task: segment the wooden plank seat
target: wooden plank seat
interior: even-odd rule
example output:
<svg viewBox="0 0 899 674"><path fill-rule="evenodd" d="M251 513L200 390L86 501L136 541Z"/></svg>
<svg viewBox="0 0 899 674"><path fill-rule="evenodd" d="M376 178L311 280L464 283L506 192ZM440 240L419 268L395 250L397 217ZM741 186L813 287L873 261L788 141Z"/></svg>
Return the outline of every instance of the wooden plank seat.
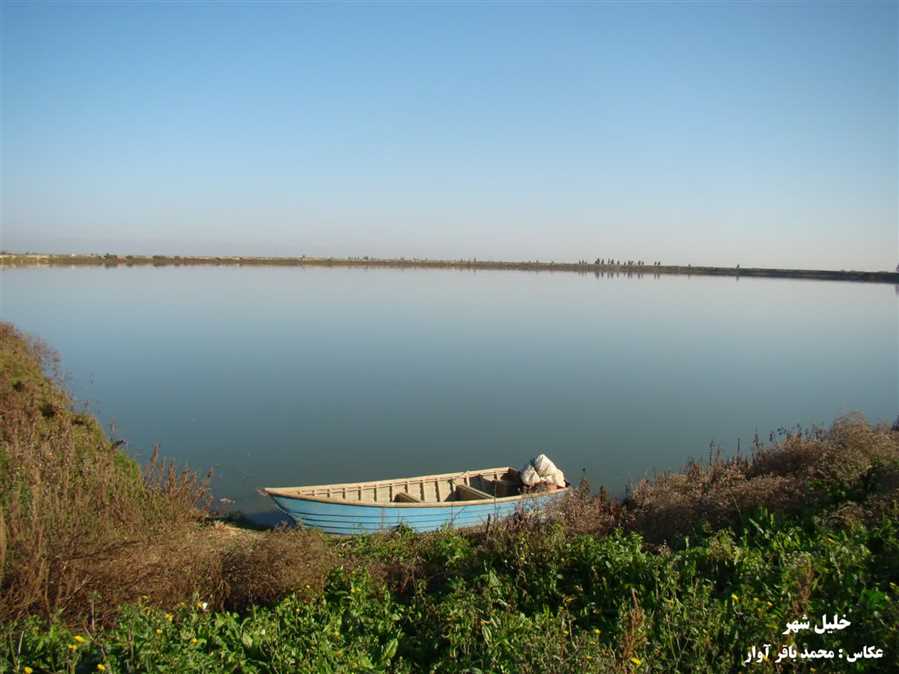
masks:
<svg viewBox="0 0 899 674"><path fill-rule="evenodd" d="M463 484L457 484L453 493L455 500L476 500L491 499L495 497L479 489Z"/></svg>
<svg viewBox="0 0 899 674"><path fill-rule="evenodd" d="M518 480L501 478L496 480L492 481L491 486L497 497L505 497L517 495L521 493L522 483Z"/></svg>

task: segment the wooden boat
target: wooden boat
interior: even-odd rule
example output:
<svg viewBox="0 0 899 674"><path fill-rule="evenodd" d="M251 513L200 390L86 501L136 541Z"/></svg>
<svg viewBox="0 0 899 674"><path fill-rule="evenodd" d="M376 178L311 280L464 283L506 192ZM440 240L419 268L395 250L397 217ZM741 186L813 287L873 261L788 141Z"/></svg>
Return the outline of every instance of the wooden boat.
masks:
<svg viewBox="0 0 899 674"><path fill-rule="evenodd" d="M520 509L529 510L542 507L568 492L570 485L551 491L522 493L516 470L508 467L499 467L479 470L376 481L295 487L265 488L261 491L272 498L278 508L298 523L334 534L372 533L391 529L403 524L418 532L433 531L445 526L471 527L511 515Z"/></svg>

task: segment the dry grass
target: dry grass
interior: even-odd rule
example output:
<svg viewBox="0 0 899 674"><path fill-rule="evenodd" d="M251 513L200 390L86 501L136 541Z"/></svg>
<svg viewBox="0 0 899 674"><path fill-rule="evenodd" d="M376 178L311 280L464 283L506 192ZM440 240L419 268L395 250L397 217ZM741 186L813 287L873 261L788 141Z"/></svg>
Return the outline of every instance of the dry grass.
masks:
<svg viewBox="0 0 899 674"><path fill-rule="evenodd" d="M682 473L670 473L638 483L625 503L626 516L622 522L655 542L672 540L688 533L700 524L715 528L735 524L762 508L775 513L812 512L839 503L866 501L864 512L872 517L895 500L899 486L899 432L884 425L871 425L860 415L854 414L837 420L828 431L817 430L807 433L784 433L783 439L768 446L758 446L750 457L736 457L725 460L713 455L707 463L690 462Z"/></svg>
<svg viewBox="0 0 899 674"><path fill-rule="evenodd" d="M253 605L272 604L290 591L308 597L319 594L323 587L327 574L337 563L337 554L320 533L311 530L279 528L261 535L245 539L238 544L229 547L222 556L222 577L225 582L223 601L231 608L243 609Z"/></svg>
<svg viewBox="0 0 899 674"><path fill-rule="evenodd" d="M0 447L0 491L6 542L0 617L11 618L30 613L80 615L93 604L96 611L144 591L146 577L153 576L153 584L179 585L177 577L149 551L181 536L200 521L208 493L204 482L191 473L181 473L155 456L143 474L137 465L113 448L94 419L73 412L68 398L59 387L42 376L42 370L52 363L50 352L42 345L26 340L9 325L1 325L0 332L4 376L0 384L0 414L3 430Z"/></svg>
<svg viewBox="0 0 899 674"><path fill-rule="evenodd" d="M173 463L161 460L155 451L148 465L140 467L111 444L93 417L76 413L60 385L42 374L57 362L48 348L19 334L11 325L0 323L0 540L0 621L35 614L47 616L59 614L69 622L112 619L121 604L142 598L162 606L172 606L199 596L217 606L238 606L273 600L289 591L320 584L331 558L320 538L301 532L245 532L240 535L223 535L222 528L212 526L206 514L209 503L208 480L188 471L178 471Z"/></svg>
<svg viewBox="0 0 899 674"><path fill-rule="evenodd" d="M565 499L557 511L556 516L562 523L567 531L573 533L589 533L604 535L621 526L625 519L625 513L622 501L610 498L602 486L597 494L592 494L590 486L586 481L582 481L578 488Z"/></svg>

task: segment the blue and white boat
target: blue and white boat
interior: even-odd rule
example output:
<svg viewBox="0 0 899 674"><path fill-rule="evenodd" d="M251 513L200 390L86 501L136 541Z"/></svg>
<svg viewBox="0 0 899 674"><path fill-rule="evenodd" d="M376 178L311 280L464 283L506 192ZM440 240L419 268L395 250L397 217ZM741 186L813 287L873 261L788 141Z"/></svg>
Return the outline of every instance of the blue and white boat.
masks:
<svg viewBox="0 0 899 674"><path fill-rule="evenodd" d="M271 497L278 508L300 524L330 533L347 535L373 533L392 529L402 524L420 532L432 531L448 526L459 528L476 526L512 515L516 512L542 508L569 492L570 485L550 491L523 493L517 470L506 466L473 471L365 482L293 487L265 488L260 491Z"/></svg>

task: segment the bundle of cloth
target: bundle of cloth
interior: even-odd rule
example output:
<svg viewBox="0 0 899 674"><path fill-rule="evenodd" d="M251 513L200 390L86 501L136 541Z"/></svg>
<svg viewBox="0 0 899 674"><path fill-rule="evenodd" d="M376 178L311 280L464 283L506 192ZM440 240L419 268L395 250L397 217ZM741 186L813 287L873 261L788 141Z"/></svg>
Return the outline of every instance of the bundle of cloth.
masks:
<svg viewBox="0 0 899 674"><path fill-rule="evenodd" d="M530 490L541 489L551 489L564 488L566 484L563 472L544 454L540 454L521 469L519 476L523 485Z"/></svg>

